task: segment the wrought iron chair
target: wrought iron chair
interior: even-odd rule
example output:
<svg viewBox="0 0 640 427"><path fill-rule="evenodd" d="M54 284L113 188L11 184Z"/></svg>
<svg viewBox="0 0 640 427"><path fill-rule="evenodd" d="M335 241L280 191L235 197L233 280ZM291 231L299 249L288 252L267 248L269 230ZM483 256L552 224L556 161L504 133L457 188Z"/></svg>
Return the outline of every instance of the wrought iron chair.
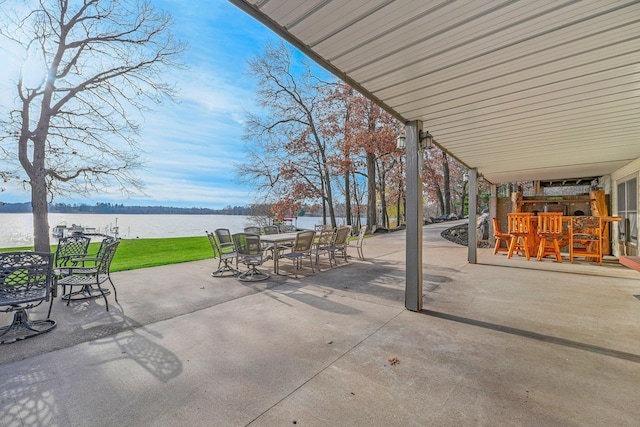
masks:
<svg viewBox="0 0 640 427"><path fill-rule="evenodd" d="M0 311L8 313L13 312L14 316L11 324L0 328L0 344L10 343L35 336L49 331L56 327L56 322L50 319L51 310L53 299L52 291L53 287L53 254L37 252L6 252L0 254L0 307ZM50 302L47 318L42 320L30 320L27 310L36 307L46 301Z"/></svg>
<svg viewBox="0 0 640 427"><path fill-rule="evenodd" d="M245 264L249 269L244 272L240 272L237 277L240 281L257 281L269 279L270 275L257 269L257 267L263 264L266 259L263 255L263 249L260 240L260 236L256 234L244 233L237 233L232 236L237 251L238 257L237 262Z"/></svg>
<svg viewBox="0 0 640 427"><path fill-rule="evenodd" d="M89 245L91 240L89 237L82 235L74 235L72 236L60 238L57 245L54 257L54 267L62 267L75 265L73 259L87 255Z"/></svg>
<svg viewBox="0 0 640 427"><path fill-rule="evenodd" d="M206 232L213 251L214 258L218 258L219 261L217 270L211 273L211 276L216 277L224 277L225 272L231 272L233 277L239 273L238 269L233 267L233 261L235 260L237 266L237 252L233 243L225 245L223 250L215 233ZM225 229L219 229L215 232L222 230L229 231Z"/></svg>
<svg viewBox="0 0 640 427"><path fill-rule="evenodd" d="M87 263L93 263L94 266L102 257L107 246L112 243L117 239L111 236L104 236L96 253L89 255L76 258L71 258L74 265L80 264L85 267L87 267Z"/></svg>
<svg viewBox="0 0 640 427"><path fill-rule="evenodd" d="M68 274L68 270L64 267L76 266L78 264L75 259L86 256L90 242L90 238L80 234L61 238L59 239L54 258L54 272L57 276L62 277ZM53 296L55 297L57 292L56 288L53 289ZM63 294L66 293L66 289L63 285Z"/></svg>
<svg viewBox="0 0 640 427"><path fill-rule="evenodd" d="M330 257L330 265L333 260L337 266L336 252L340 252L345 261L348 262L347 257L347 246L346 242L350 232L350 227L346 226L336 228L332 243L329 247Z"/></svg>
<svg viewBox="0 0 640 427"><path fill-rule="evenodd" d="M110 277L110 266L119 244L120 240L116 240L106 246L102 256L94 267L82 267L78 266L66 268L68 275L58 280L58 284L64 287L68 286L71 288L69 293L62 296L62 299L67 301L67 306L73 300L82 300L101 296L105 299L106 310L109 311L107 296L111 292L107 289L103 289L100 285L108 280L113 288L115 300L117 303L117 291L113 282ZM80 286L81 290L73 292L73 286Z"/></svg>
<svg viewBox="0 0 640 427"><path fill-rule="evenodd" d="M314 242L315 232L314 230L305 230L297 233L291 252L288 252L281 255L281 258L287 258L293 262L294 270L294 275L297 279L297 270L302 267L302 259L306 257L308 258L313 273L315 273L313 266L313 261L311 257L312 247Z"/></svg>

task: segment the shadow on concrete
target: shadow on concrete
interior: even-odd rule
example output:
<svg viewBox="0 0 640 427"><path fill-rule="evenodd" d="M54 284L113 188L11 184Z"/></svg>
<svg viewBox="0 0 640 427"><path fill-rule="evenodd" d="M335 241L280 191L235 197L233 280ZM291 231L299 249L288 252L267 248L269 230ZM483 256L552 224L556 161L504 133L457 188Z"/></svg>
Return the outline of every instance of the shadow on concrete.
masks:
<svg viewBox="0 0 640 427"><path fill-rule="evenodd" d="M421 314L447 320L487 329L519 336L540 341L572 348L617 358L637 363L640 363L640 355L624 352L589 344L543 334L493 323L468 318L430 310L423 310Z"/></svg>

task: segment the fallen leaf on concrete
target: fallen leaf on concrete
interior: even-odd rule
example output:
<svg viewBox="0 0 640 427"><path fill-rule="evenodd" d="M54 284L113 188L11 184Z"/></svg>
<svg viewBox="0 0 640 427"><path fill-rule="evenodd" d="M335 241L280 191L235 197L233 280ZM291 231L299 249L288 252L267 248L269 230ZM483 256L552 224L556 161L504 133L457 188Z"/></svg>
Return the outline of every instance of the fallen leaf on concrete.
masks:
<svg viewBox="0 0 640 427"><path fill-rule="evenodd" d="M389 360L390 365L396 365L400 363L399 359L398 359L395 357L394 357L390 359Z"/></svg>

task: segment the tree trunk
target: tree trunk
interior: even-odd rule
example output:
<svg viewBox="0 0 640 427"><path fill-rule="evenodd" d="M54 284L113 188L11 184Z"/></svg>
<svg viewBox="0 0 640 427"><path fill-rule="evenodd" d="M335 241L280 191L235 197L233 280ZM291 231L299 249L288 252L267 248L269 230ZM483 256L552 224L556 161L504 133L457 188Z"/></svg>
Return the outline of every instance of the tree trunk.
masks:
<svg viewBox="0 0 640 427"><path fill-rule="evenodd" d="M345 209L346 221L347 225L352 225L351 201L350 180L350 175L348 171L344 175L345 185Z"/></svg>
<svg viewBox="0 0 640 427"><path fill-rule="evenodd" d="M463 189L461 197L461 205L460 216L464 217L465 213L465 206L467 191L467 181L463 182Z"/></svg>
<svg viewBox="0 0 640 427"><path fill-rule="evenodd" d="M449 183L450 177L448 161L446 153L443 153L443 162L442 160L443 168L444 194L444 203L445 211L444 213L448 215L451 214L451 200L450 181Z"/></svg>
<svg viewBox="0 0 640 427"><path fill-rule="evenodd" d="M33 216L34 238L34 247L35 251L44 252L51 252L49 236L48 209L46 182L43 175L31 178L31 200Z"/></svg>
<svg viewBox="0 0 640 427"><path fill-rule="evenodd" d="M442 216L446 213L445 210L445 205L442 191L440 185L437 183L435 183L437 197L439 206L440 206L440 212Z"/></svg>
<svg viewBox="0 0 640 427"><path fill-rule="evenodd" d="M325 160L324 165L324 171L325 187L327 198L327 202L331 221L331 225L334 229L337 226L334 208L333 204L332 191L330 180L330 173Z"/></svg>
<svg viewBox="0 0 640 427"><path fill-rule="evenodd" d="M359 195L358 188L358 181L354 171L352 172L354 176L353 177L353 191L354 201L356 205L357 209L356 225L358 230L360 229L361 225L361 196Z"/></svg>
<svg viewBox="0 0 640 427"><path fill-rule="evenodd" d="M367 224L370 228L377 224L376 205L376 184L375 161L375 153L366 153L367 181L368 185L367 192Z"/></svg>
<svg viewBox="0 0 640 427"><path fill-rule="evenodd" d="M326 192L324 184L324 179L321 178L322 204L322 223L325 227L327 223L326 221L327 215L327 201Z"/></svg>
<svg viewBox="0 0 640 427"><path fill-rule="evenodd" d="M386 184L385 182L386 176L383 170L380 173L380 183L379 187L380 189L381 213L382 216L381 221L384 228L390 228L389 220L388 216L386 198Z"/></svg>

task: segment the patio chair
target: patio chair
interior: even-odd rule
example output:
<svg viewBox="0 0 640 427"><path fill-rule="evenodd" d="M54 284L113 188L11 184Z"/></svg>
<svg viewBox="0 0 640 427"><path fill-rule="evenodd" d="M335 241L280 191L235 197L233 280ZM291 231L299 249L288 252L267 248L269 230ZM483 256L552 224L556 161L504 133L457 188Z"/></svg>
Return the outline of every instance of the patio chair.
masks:
<svg viewBox="0 0 640 427"><path fill-rule="evenodd" d="M502 232L499 228L497 218L493 217L493 223L494 237L496 241L493 254L495 255L499 252L503 252L508 253L509 249L510 241L512 236L510 234ZM501 242L505 242L505 247L501 247Z"/></svg>
<svg viewBox="0 0 640 427"><path fill-rule="evenodd" d="M345 262L348 262L347 257L347 252L346 250L347 246L346 242L348 237L350 233L350 226L343 226L336 229L332 243L329 247L330 257L330 265L333 259L337 267L336 253L341 252Z"/></svg>
<svg viewBox="0 0 640 427"><path fill-rule="evenodd" d="M260 227L254 226L244 227L244 232L250 234L254 234L259 235L261 234L261 230Z"/></svg>
<svg viewBox="0 0 640 427"><path fill-rule="evenodd" d="M289 224L282 224L279 229L281 233L285 233L294 232L296 231L296 229L293 225Z"/></svg>
<svg viewBox="0 0 640 427"><path fill-rule="evenodd" d="M266 226L262 227L262 233L265 235L272 235L279 234L279 231L277 226L271 225L270 226ZM269 252L268 256L267 254L267 259L273 259L273 254L275 246L272 244L265 243L264 242L263 247L264 250Z"/></svg>
<svg viewBox="0 0 640 427"><path fill-rule="evenodd" d="M509 233L512 237L509 245L509 249L507 257L509 259L513 256L514 252L524 254L527 260L530 260L532 243L530 240L532 228L531 222L533 217L531 211L526 213L508 213Z"/></svg>
<svg viewBox="0 0 640 427"><path fill-rule="evenodd" d="M334 234L334 230L328 229L323 229L316 235L318 236L313 243L312 252L315 256L315 260L316 266L320 269L319 265L320 255L327 254L329 257L329 249L333 240Z"/></svg>
<svg viewBox="0 0 640 427"><path fill-rule="evenodd" d="M82 266L87 267L87 263L91 263L94 265L101 259L107 246L112 243L117 239L111 236L104 236L101 242L97 252L94 254L88 254L84 256L76 258L71 258L74 265L82 264Z"/></svg>
<svg viewBox="0 0 640 427"><path fill-rule="evenodd" d="M217 270L211 273L211 276L216 277L224 277L226 272L231 272L231 276L236 276L239 272L237 268L233 268L233 261L236 260L236 266L237 264L237 251L235 250L235 246L232 241L230 245L226 245L223 250L215 233L212 233L205 231L208 237L213 252L213 256L219 260L218 266ZM220 230L229 230L223 229L219 229L215 231Z"/></svg>
<svg viewBox="0 0 640 427"><path fill-rule="evenodd" d="M71 235L73 236L64 237L59 239L54 258L54 274L58 277L63 277L69 274L65 267L76 266L78 263L76 259L86 256L91 239L88 237L81 235ZM54 287L53 291L53 297L55 297L57 293L57 287ZM63 285L63 287L63 294L67 291Z"/></svg>
<svg viewBox="0 0 640 427"><path fill-rule="evenodd" d="M266 259L263 255L263 249L260 240L260 236L256 234L244 233L237 233L232 236L238 255L237 263L243 263L248 267L247 271L238 273L237 279L243 281L257 281L269 279L270 275L257 269L257 267L263 264Z"/></svg>
<svg viewBox="0 0 640 427"><path fill-rule="evenodd" d="M109 311L107 296L111 292L102 288L101 284L108 280L113 288L115 301L117 302L117 291L113 282L110 277L110 266L120 241L116 240L106 246L102 256L94 267L84 267L76 266L67 268L69 274L58 280L58 284L64 287L69 286L70 292L62 296L62 299L67 301L67 306L73 300L82 300L101 296L105 299L106 310ZM81 290L73 292L73 287L80 286Z"/></svg>
<svg viewBox="0 0 640 427"><path fill-rule="evenodd" d="M54 258L54 266L57 268L78 265L74 260L87 255L88 249L91 239L83 235L72 235L74 236L64 237L59 239Z"/></svg>
<svg viewBox="0 0 640 427"><path fill-rule="evenodd" d="M29 252L6 252L0 254L0 311L7 313L14 312L12 324L0 328L0 344L11 343L45 333L56 327L56 322L50 319L53 297L52 293L53 281L52 273L53 259L53 253ZM28 310L38 306L46 301L50 301L47 319L39 320L30 320L28 316Z"/></svg>
<svg viewBox="0 0 640 427"><path fill-rule="evenodd" d="M602 245L603 221L601 218L593 216L581 216L572 218L570 229L570 261L572 264L575 257L579 257L592 258L596 260L602 265L603 255Z"/></svg>
<svg viewBox="0 0 640 427"><path fill-rule="evenodd" d="M363 247L365 235L367 230L367 226L361 226L355 245L360 260L365 260L363 253Z"/></svg>
<svg viewBox="0 0 640 427"><path fill-rule="evenodd" d="M315 273L313 266L313 261L311 256L312 248L314 242L315 232L314 230L305 230L297 233L291 252L285 253L281 255L281 258L287 258L293 262L294 270L294 277L297 277L297 272L302 266L302 259L306 257L308 258L313 273Z"/></svg>
<svg viewBox="0 0 640 427"><path fill-rule="evenodd" d="M546 255L555 255L557 262L562 262L562 257L560 250L559 239L561 239L563 234L563 228L562 226L563 212L540 212L537 216L537 234L540 240L537 255L537 259L541 261Z"/></svg>
<svg viewBox="0 0 640 427"><path fill-rule="evenodd" d="M269 235L278 234L279 232L278 227L274 225L269 225L271 226L266 226L262 227L262 233L265 235Z"/></svg>

